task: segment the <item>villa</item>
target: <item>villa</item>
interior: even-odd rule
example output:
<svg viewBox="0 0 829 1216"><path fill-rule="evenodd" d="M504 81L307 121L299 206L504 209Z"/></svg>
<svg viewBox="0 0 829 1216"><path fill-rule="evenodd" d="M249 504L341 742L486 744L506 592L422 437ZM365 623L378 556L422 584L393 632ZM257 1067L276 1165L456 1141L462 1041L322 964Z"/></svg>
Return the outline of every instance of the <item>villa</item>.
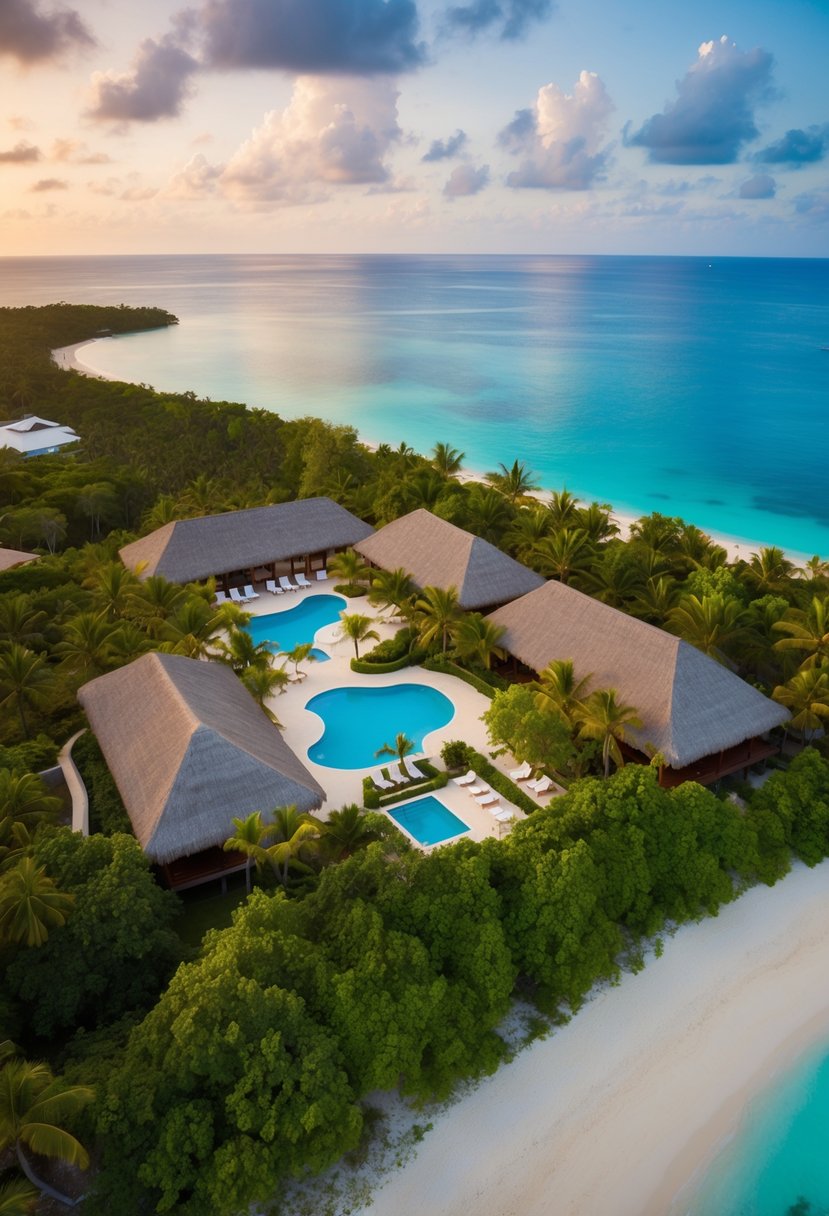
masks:
<svg viewBox="0 0 829 1216"><path fill-rule="evenodd" d="M426 509L418 509L390 523L373 534L356 542L353 547L374 566L388 571L403 567L419 587L457 588L461 608L468 611L489 609L515 599L542 586L544 579L485 540L436 516Z"/></svg>
<svg viewBox="0 0 829 1216"><path fill-rule="evenodd" d="M79 437L72 428L33 415L29 415L17 421L0 425L0 447L11 448L26 457L57 453L65 445L79 442Z"/></svg>
<svg viewBox="0 0 829 1216"><path fill-rule="evenodd" d="M577 678L589 677L591 688L615 688L622 702L633 706L644 724L641 730L630 732L629 758L645 763L657 753L663 757L659 783L671 787L690 779L707 785L773 755L780 749L764 736L789 718L787 710L761 694L723 666L679 638L606 605L562 583L553 581L491 614L489 620L506 628L501 644L511 657L513 674L540 673L554 659L572 660Z"/></svg>
<svg viewBox="0 0 829 1216"><path fill-rule="evenodd" d="M363 540L374 532L370 526L329 498L319 497L171 522L119 550L122 561L141 578L159 574L171 582L183 583L215 577L219 586L226 591L232 586L275 577L280 571L294 573L297 562L309 577L315 568L323 569L329 555Z"/></svg>
<svg viewBox="0 0 829 1216"><path fill-rule="evenodd" d="M12 569L31 562L39 560L39 555L34 553L6 548L0 548L0 572Z"/></svg>
<svg viewBox="0 0 829 1216"><path fill-rule="evenodd" d="M239 854L223 852L222 845L233 831L232 818L244 818L257 809L266 816L275 807L293 804L303 813L319 809L327 795L227 665L155 652L83 685L78 694L119 791L138 840L149 859L160 866L170 887L181 890L244 868L245 860Z"/></svg>

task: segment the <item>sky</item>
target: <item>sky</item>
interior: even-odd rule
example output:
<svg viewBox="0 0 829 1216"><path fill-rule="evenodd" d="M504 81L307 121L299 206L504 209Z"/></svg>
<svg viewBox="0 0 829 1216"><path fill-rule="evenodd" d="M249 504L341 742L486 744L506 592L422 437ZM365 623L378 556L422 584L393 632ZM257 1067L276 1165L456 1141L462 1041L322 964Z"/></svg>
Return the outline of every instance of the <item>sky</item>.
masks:
<svg viewBox="0 0 829 1216"><path fill-rule="evenodd" d="M829 250L829 0L390 0L10 0L0 0L0 255L188 253L587 253L826 257Z"/></svg>

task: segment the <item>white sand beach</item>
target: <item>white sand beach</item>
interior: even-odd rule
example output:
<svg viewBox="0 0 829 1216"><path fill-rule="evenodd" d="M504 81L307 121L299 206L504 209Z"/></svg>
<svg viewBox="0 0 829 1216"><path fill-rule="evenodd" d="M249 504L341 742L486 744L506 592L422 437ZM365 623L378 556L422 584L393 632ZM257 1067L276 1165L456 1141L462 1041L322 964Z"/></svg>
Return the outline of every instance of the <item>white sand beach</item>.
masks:
<svg viewBox="0 0 829 1216"><path fill-rule="evenodd" d="M376 1192L370 1216L394 1216L418 1212L436 1216L660 1216L684 1212L683 1196L737 1126L746 1101L809 1046L829 1034L829 861L811 871L800 865L775 888L756 887L713 919L683 927L643 971L598 994L563 1028L532 1046L438 1117L414 1157Z"/></svg>

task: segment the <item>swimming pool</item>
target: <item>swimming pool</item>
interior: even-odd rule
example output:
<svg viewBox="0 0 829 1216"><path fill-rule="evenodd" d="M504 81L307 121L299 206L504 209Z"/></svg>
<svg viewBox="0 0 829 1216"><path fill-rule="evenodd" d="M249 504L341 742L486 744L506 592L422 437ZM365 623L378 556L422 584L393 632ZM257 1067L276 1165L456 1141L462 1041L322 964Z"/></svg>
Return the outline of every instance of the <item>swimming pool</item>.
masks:
<svg viewBox="0 0 829 1216"><path fill-rule="evenodd" d="M319 764L338 769L357 769L378 765L376 753L385 743L393 744L397 733L404 733L414 742L416 750L422 750L424 735L451 722L455 712L453 704L443 693L426 685L409 683L382 687L352 687L331 689L316 695L307 702L306 708L321 717L324 728L322 735L308 750L309 759Z"/></svg>
<svg viewBox="0 0 829 1216"><path fill-rule="evenodd" d="M329 593L309 596L290 609L252 617L247 629L255 642L268 642L276 652L290 651L296 646L313 640L317 631L324 626L339 621L340 612L347 606L343 597ZM312 653L318 661L326 661L330 656L325 652L315 647Z"/></svg>
<svg viewBox="0 0 829 1216"><path fill-rule="evenodd" d="M470 830L468 825L452 812L437 798L432 795L428 795L403 805L396 805L385 809L389 816L421 845L434 845L464 834Z"/></svg>

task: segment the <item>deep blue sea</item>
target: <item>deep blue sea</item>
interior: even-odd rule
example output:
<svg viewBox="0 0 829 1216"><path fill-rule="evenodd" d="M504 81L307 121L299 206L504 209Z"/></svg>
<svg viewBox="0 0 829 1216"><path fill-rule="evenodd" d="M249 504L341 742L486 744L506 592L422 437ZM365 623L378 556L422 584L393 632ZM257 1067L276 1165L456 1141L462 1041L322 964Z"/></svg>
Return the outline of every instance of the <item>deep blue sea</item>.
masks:
<svg viewBox="0 0 829 1216"><path fill-rule="evenodd" d="M106 340L84 349L81 359L109 375L270 408L287 417L309 414L356 426L369 441L406 442L424 452L440 439L465 451L468 468L485 471L518 458L536 470L543 485L612 503L619 509L680 515L710 531L829 557L829 260L507 256L467 257L150 256L0 260L0 305L60 300L157 305L176 313L182 324L167 331Z"/></svg>

